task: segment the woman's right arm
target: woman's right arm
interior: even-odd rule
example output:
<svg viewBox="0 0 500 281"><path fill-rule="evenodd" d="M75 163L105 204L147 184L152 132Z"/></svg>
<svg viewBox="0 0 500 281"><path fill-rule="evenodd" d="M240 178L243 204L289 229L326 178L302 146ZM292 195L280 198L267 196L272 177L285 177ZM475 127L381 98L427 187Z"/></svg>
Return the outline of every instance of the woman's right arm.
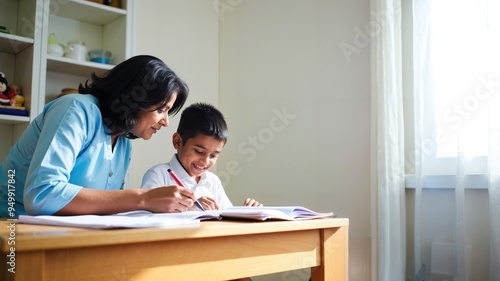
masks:
<svg viewBox="0 0 500 281"><path fill-rule="evenodd" d="M98 214L111 214L136 210L147 210L153 212L184 212L192 206L195 199L192 191L183 187L177 186L164 186L159 188L149 189L104 190L98 190L87 188L82 188L74 198L65 206L55 214L60 215Z"/></svg>

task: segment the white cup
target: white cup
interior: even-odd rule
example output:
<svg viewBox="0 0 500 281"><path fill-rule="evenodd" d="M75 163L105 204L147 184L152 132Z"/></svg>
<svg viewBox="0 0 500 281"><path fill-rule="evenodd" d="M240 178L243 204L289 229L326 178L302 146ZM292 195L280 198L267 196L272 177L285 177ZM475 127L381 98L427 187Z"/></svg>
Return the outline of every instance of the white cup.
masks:
<svg viewBox="0 0 500 281"><path fill-rule="evenodd" d="M48 45L47 46L47 54L58 57L62 57L64 53L63 48L61 45L55 44L50 44Z"/></svg>

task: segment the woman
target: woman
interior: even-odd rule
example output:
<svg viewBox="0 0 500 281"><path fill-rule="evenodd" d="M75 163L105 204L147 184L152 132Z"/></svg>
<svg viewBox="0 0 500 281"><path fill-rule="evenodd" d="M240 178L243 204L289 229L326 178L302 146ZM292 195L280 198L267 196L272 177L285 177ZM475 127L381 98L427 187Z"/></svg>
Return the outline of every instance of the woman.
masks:
<svg viewBox="0 0 500 281"><path fill-rule="evenodd" d="M131 139L140 138L147 140L162 127L168 127L168 115L174 116L182 107L187 99L188 87L181 79L158 58L146 55L133 57L119 64L102 77L92 74L91 81L79 86L79 94L65 95L47 104L41 114L37 116L12 148L0 167L0 216L14 218L21 214L46 215L108 214L141 209L156 212L183 212L193 205L194 195L192 191L179 186L167 186L155 189L131 189L123 190L124 181L131 157Z"/></svg>

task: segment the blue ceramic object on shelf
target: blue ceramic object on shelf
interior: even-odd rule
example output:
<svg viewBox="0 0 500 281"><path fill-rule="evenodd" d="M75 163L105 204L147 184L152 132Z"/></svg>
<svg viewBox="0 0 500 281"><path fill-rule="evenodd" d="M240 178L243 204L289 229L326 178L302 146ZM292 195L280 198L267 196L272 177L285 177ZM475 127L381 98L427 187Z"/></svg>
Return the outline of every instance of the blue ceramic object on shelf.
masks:
<svg viewBox="0 0 500 281"><path fill-rule="evenodd" d="M92 62L100 63L104 64L108 64L110 63L110 59L112 54L108 51L103 49L94 49L96 50L91 50L89 53L89 60Z"/></svg>

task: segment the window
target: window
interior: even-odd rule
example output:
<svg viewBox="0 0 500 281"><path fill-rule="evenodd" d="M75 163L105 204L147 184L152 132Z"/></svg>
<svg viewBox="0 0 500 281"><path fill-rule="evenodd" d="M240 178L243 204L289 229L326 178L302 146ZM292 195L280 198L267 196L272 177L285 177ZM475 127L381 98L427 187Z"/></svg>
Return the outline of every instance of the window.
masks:
<svg viewBox="0 0 500 281"><path fill-rule="evenodd" d="M466 159L465 173L471 175L471 186L483 186L483 178L482 174L486 173L488 146L488 131L490 123L494 121L489 118L489 109L500 110L500 28L500 1L479 0L475 1L465 1L441 0L437 1L413 1L413 5L420 5L426 2L429 8L424 15L417 15L418 19L403 18L403 23L412 27L413 38L404 35L403 39L411 42L403 42L404 53L412 59L406 57L404 61L409 63L405 70L411 69L412 76L411 81L413 85L405 87L408 112L413 112L412 121L420 120L423 141L420 145L411 143L415 151L421 148L425 158L424 175L455 175L457 170L457 157L461 151ZM427 183L439 186L440 184L453 185L453 180L448 177L436 177L432 180L428 177ZM418 155L409 149L407 153L407 170L409 174L414 172L410 164L420 160ZM421 101L420 110L414 104ZM413 138L411 132L407 132L407 138ZM414 101L414 93L420 101ZM407 182L411 186L411 177Z"/></svg>

